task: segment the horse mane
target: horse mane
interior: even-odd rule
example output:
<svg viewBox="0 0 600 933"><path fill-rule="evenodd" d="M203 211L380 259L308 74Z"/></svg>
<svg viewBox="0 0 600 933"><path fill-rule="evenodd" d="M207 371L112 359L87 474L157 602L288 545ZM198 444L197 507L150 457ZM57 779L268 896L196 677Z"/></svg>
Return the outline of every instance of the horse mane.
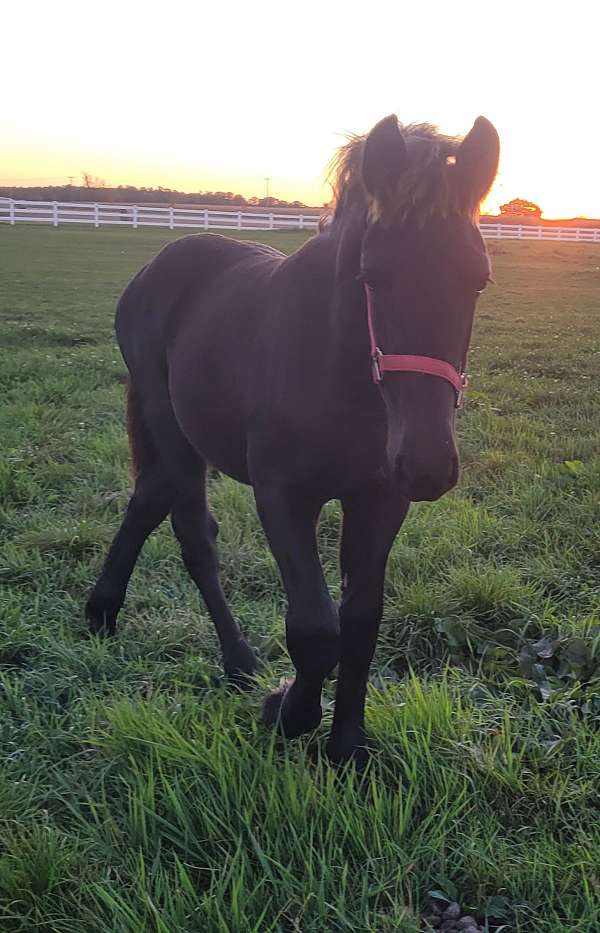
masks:
<svg viewBox="0 0 600 933"><path fill-rule="evenodd" d="M329 164L328 179L333 191L333 222L339 219L352 206L368 206L371 217L379 218L383 216L389 221L403 221L410 213L422 226L431 216L458 214L474 219L478 207L460 185L455 185L453 172L455 157L463 138L444 135L432 124L422 123L399 127L407 145L408 165L394 198L388 204L370 203L362 178L362 159L366 135L353 135L336 153Z"/></svg>

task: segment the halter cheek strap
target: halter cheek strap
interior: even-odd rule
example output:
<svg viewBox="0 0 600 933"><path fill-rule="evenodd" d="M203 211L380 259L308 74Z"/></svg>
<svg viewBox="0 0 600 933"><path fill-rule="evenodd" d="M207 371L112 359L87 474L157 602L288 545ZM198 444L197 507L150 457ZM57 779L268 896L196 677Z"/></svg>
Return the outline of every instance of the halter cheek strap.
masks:
<svg viewBox="0 0 600 933"><path fill-rule="evenodd" d="M465 371L466 365L466 353L460 373L454 366L444 360L425 356L398 354L384 354L378 346L374 323L373 290L365 283L367 303L367 315L371 354L373 381L377 384L382 383L384 372L412 372L430 375L445 379L452 385L456 394L456 408L462 407L464 400L464 395L468 382L468 377Z"/></svg>

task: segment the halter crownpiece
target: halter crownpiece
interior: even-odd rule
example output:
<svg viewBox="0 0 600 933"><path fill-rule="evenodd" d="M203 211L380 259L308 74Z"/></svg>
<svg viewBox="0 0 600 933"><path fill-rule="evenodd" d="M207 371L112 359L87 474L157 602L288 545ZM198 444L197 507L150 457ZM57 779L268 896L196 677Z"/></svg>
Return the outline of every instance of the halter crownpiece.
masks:
<svg viewBox="0 0 600 933"><path fill-rule="evenodd" d="M367 316L370 342L373 380L376 384L382 383L384 372L412 372L435 376L444 379L450 383L456 392L456 407L461 408L463 404L465 391L468 384L468 377L465 371L466 355L460 372L447 361L426 356L403 354L384 354L378 346L375 332L374 321L372 289L365 283L367 303Z"/></svg>

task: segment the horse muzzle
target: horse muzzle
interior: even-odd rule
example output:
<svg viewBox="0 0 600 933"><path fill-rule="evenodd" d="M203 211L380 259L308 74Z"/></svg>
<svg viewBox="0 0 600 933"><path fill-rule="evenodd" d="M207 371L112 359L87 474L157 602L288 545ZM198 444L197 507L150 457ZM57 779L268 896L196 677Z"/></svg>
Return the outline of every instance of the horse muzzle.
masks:
<svg viewBox="0 0 600 933"><path fill-rule="evenodd" d="M455 452L453 455L441 457L435 460L428 458L423 462L411 457L397 456L395 464L395 475L402 492L410 501L436 501L455 486L458 480L459 472L459 458Z"/></svg>

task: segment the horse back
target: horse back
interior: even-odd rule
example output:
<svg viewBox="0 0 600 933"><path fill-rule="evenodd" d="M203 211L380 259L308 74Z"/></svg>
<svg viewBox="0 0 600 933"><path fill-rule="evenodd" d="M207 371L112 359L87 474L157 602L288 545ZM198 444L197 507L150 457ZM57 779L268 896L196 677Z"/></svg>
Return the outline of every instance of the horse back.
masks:
<svg viewBox="0 0 600 933"><path fill-rule="evenodd" d="M129 284L117 305L116 332L120 347L134 383L149 405L155 407L168 403L172 408L183 432L195 449L216 466L245 481L246 428L252 348L262 326L270 281L275 270L285 258L282 253L264 245L235 240L217 235L196 235L182 238L168 245Z"/></svg>
<svg viewBox="0 0 600 933"><path fill-rule="evenodd" d="M270 268L285 258L280 252L261 244L237 241L220 235L203 234L183 237L164 247L158 255L138 273L125 289L118 303L115 326L118 339L124 350L134 345L133 331L140 331L138 336L147 341L160 334L165 344L176 337L179 329L187 318L192 317L198 322L210 312L210 302L206 300L211 291L213 299L226 296L249 268Z"/></svg>

